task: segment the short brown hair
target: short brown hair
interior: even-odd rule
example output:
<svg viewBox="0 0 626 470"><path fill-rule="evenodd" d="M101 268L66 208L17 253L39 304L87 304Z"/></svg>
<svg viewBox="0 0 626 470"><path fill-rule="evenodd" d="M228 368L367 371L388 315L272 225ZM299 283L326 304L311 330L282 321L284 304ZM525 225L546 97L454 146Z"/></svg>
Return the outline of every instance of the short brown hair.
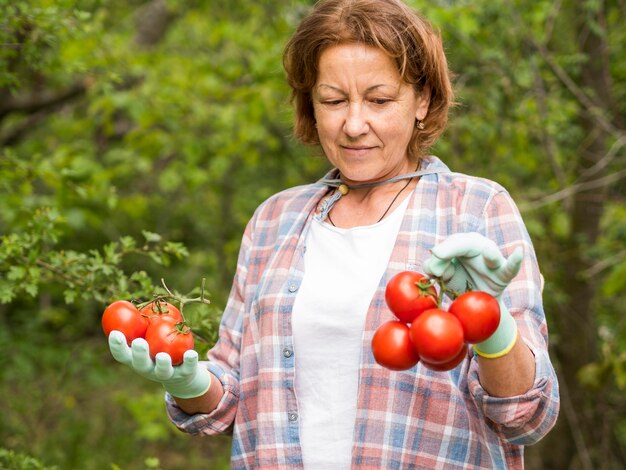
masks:
<svg viewBox="0 0 626 470"><path fill-rule="evenodd" d="M400 0L322 0L317 3L312 10L302 21L286 46L283 55L283 63L292 92L291 100L295 107L294 135L303 143L316 145L320 142L316 129L312 98L312 91L317 79L319 56L328 47L342 43L356 42L380 48L396 62L400 75L419 92L427 85L430 89L430 105L423 130L415 128L408 149L409 157L417 160L424 156L425 151L435 143L447 125L449 107L453 101L453 92L450 76L441 38L428 21Z"/></svg>

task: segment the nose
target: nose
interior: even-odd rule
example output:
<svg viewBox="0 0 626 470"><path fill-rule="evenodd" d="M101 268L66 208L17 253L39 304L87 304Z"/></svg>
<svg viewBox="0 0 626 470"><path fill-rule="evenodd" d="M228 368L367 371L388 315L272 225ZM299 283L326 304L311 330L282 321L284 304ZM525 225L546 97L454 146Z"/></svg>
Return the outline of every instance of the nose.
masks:
<svg viewBox="0 0 626 470"><path fill-rule="evenodd" d="M361 103L350 103L349 107L348 107L343 129L346 135L350 137L357 137L368 132L369 126L365 110Z"/></svg>

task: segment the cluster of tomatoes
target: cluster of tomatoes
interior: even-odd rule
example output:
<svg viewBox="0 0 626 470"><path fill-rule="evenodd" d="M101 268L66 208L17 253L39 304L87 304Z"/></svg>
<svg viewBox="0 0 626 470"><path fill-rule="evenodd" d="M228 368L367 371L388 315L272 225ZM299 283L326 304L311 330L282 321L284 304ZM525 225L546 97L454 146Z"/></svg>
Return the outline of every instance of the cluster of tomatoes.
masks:
<svg viewBox="0 0 626 470"><path fill-rule="evenodd" d="M490 294L480 291L468 291L455 298L447 311L440 307L442 297L445 290L441 283L439 295L435 286L436 281L418 272L404 271L391 278L386 287L385 298L388 307L397 318L381 325L376 331L372 339L372 350L375 360L381 365L392 370L405 370L411 368L421 361L424 366L432 370L441 371L451 370L461 363L467 355L468 344L474 344L484 341L494 333L500 323L500 309L498 301Z"/></svg>
<svg viewBox="0 0 626 470"><path fill-rule="evenodd" d="M194 348L194 340L190 329L185 322L181 311L170 303L160 299L157 299L145 305L138 307L126 300L117 300L106 307L102 316L101 322L104 333L108 337L111 331L116 330L122 332L125 336L129 345L137 338L144 338L149 346L149 353L153 360L158 352L164 352L169 354L173 365L182 364L185 351Z"/></svg>

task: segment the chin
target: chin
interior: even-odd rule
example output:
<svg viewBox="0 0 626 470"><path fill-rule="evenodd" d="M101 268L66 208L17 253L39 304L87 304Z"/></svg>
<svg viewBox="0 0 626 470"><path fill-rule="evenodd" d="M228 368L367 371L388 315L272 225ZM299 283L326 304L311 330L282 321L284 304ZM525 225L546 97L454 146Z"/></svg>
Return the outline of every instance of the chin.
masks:
<svg viewBox="0 0 626 470"><path fill-rule="evenodd" d="M337 166L343 178L343 179L356 182L366 182L370 180L375 176L376 172L368 171L363 168L355 168L355 165L340 165L342 166Z"/></svg>
<svg viewBox="0 0 626 470"><path fill-rule="evenodd" d="M370 158L342 158L334 162L336 166L344 177L357 181L370 179L381 173L382 168L378 168L375 164L374 166Z"/></svg>

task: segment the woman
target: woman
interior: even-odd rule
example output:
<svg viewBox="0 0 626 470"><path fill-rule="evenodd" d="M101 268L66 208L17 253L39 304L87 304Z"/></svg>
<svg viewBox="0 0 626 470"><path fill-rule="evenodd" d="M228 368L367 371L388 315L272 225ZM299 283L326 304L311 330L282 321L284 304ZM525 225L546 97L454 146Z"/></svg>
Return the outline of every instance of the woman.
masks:
<svg viewBox="0 0 626 470"><path fill-rule="evenodd" d="M547 352L547 329L541 301L541 280L533 248L516 206L503 188L490 181L455 173L426 152L445 128L452 92L442 43L427 22L398 0L329 0L318 3L300 25L285 49L284 62L296 110L295 135L305 143L319 145L335 169L319 182L283 191L261 204L250 221L243 237L234 283L222 321L218 342L209 353L209 362L198 363L196 352L187 351L184 365L172 368L167 354L150 361L144 340L136 340L129 349L121 333L110 334L112 355L146 377L164 383L169 416L180 429L196 435L233 431L232 468L299 468L326 469L357 468L522 468L524 446L534 443L552 429L559 407L556 377ZM433 372L419 364L408 371L392 372L375 363L370 342L378 325L393 318L384 301L385 284L394 274L409 269L426 272L462 290L469 283L499 298L503 318L497 331L451 372Z"/></svg>

